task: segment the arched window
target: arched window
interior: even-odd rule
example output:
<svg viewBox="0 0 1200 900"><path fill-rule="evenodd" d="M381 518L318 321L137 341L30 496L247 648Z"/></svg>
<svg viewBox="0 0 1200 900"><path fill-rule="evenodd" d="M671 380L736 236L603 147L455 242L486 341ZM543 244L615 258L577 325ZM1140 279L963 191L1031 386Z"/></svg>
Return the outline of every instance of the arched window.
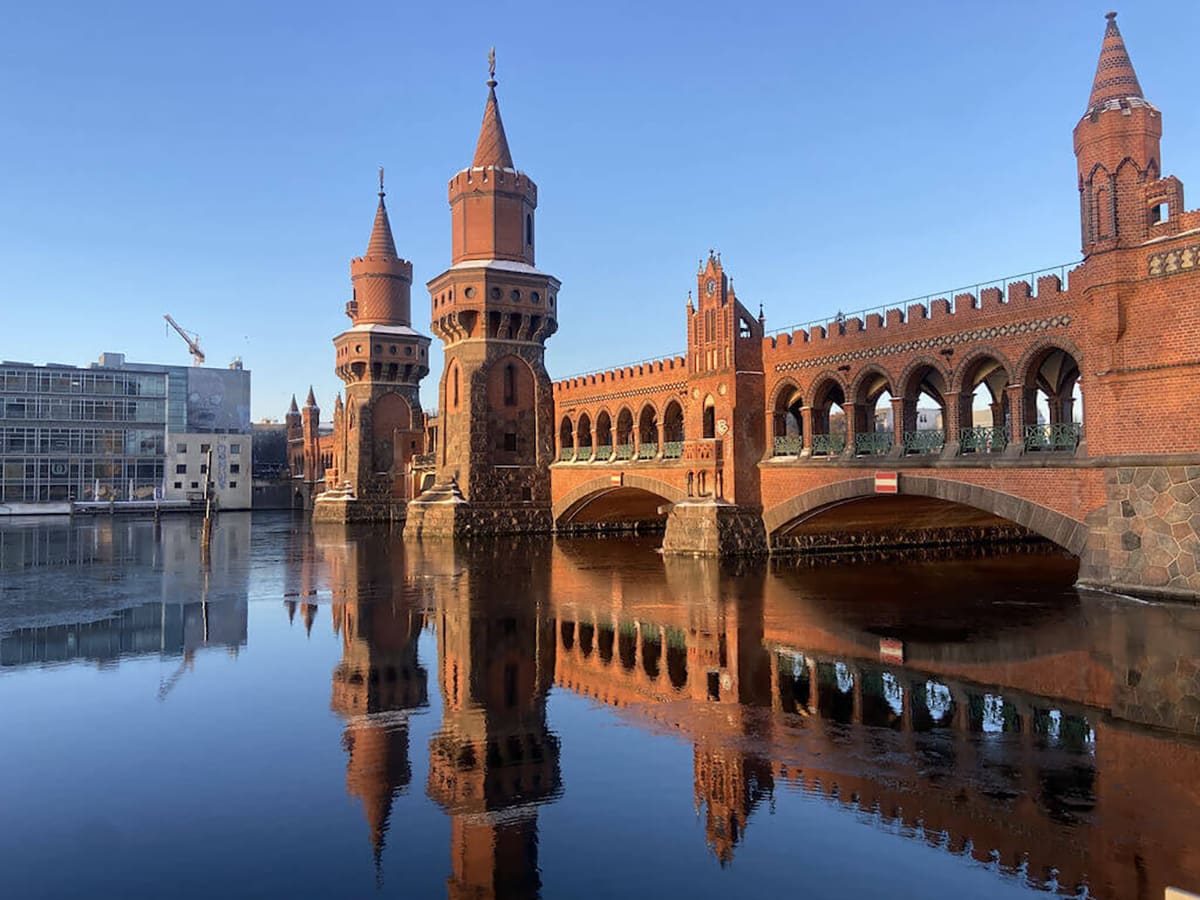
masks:
<svg viewBox="0 0 1200 900"><path fill-rule="evenodd" d="M715 402L711 395L705 398L703 413L703 438L715 438Z"/></svg>
<svg viewBox="0 0 1200 900"><path fill-rule="evenodd" d="M453 365L451 372L451 405L452 409L457 409L460 401L459 390L459 370L457 365Z"/></svg>
<svg viewBox="0 0 1200 900"><path fill-rule="evenodd" d="M515 369L512 363L505 365L504 374L504 401L505 405L510 406L516 405L516 398Z"/></svg>
<svg viewBox="0 0 1200 900"><path fill-rule="evenodd" d="M532 215L527 213L525 220L525 242L527 246L532 246L534 234L533 229L533 222Z"/></svg>

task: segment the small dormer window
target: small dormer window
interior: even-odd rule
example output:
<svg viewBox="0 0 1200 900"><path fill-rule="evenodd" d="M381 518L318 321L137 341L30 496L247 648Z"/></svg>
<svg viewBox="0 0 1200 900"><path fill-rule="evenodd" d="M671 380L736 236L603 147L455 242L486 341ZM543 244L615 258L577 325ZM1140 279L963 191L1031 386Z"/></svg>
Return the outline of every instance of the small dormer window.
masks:
<svg viewBox="0 0 1200 900"><path fill-rule="evenodd" d="M1166 202L1161 202L1150 207L1149 214L1149 223L1152 225L1169 221L1169 204Z"/></svg>

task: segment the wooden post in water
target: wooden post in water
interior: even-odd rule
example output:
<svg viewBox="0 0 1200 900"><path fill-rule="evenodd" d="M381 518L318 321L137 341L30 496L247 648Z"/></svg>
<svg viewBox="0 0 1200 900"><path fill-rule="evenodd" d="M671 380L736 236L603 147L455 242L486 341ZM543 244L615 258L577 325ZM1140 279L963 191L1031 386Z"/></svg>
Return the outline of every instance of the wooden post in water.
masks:
<svg viewBox="0 0 1200 900"><path fill-rule="evenodd" d="M210 562L210 545L212 530L214 507L214 502L212 476L212 451L211 444L206 456L204 497L205 501L205 514L202 527L202 539L201 543L202 559L202 564L206 569Z"/></svg>

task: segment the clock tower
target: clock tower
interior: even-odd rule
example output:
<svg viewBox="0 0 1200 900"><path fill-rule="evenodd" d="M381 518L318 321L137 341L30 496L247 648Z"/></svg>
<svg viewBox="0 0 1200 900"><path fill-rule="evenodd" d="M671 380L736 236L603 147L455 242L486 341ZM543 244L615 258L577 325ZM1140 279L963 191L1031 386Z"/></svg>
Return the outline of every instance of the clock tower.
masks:
<svg viewBox="0 0 1200 900"><path fill-rule="evenodd" d="M472 164L449 179L452 236L451 267L429 282L433 332L443 341L445 365L439 388L441 435L437 452L435 485L409 505L407 531L414 536L549 532L552 526L549 466L554 460L553 390L544 363L545 342L557 329L559 281L535 266L536 183L514 165L498 107L493 54L483 121Z"/></svg>

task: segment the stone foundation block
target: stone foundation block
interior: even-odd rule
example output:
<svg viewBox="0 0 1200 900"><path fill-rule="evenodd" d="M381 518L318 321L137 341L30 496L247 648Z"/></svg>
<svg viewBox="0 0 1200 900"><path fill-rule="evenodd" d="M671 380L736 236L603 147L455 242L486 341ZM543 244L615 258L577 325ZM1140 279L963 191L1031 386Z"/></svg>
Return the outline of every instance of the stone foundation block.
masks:
<svg viewBox="0 0 1200 900"><path fill-rule="evenodd" d="M707 500L703 501L682 501L673 505L668 514L662 552L669 554L728 557L766 555L768 551L767 537L761 511L742 508L724 501Z"/></svg>

